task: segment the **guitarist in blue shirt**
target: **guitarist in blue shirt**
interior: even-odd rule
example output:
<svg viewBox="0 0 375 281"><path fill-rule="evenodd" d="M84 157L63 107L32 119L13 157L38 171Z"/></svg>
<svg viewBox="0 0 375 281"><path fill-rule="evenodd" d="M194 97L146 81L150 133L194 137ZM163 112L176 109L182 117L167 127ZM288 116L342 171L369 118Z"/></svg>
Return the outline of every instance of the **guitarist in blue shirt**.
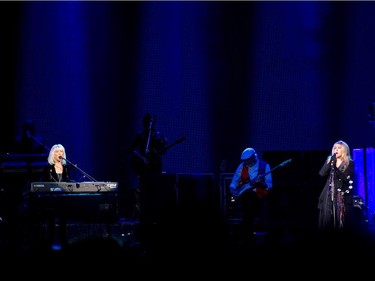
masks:
<svg viewBox="0 0 375 281"><path fill-rule="evenodd" d="M260 231L262 232L267 230L268 220L268 193L271 188L272 190L272 178L270 165L266 162L260 159L253 148L246 148L241 155L241 162L238 166L234 174L230 185L230 189L232 200L236 202L241 212L242 218L242 230L245 237L251 240L254 233Z"/></svg>

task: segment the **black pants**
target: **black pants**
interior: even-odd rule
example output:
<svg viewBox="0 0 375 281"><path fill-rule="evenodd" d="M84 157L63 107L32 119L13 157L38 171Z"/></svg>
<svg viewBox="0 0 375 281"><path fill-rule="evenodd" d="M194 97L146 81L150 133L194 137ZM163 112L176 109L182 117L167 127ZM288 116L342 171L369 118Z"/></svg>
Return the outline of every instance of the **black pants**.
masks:
<svg viewBox="0 0 375 281"><path fill-rule="evenodd" d="M242 228L243 232L251 235L255 232L261 232L268 231L269 225L269 201L267 196L261 197L253 190L248 190L243 193L239 199L240 210L242 217Z"/></svg>

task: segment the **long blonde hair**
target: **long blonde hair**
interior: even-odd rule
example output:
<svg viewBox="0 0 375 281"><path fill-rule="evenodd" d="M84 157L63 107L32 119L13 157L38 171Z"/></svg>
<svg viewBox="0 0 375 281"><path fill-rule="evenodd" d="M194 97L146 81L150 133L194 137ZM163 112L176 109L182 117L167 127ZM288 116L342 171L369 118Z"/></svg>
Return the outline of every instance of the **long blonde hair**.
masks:
<svg viewBox="0 0 375 281"><path fill-rule="evenodd" d="M349 162L352 160L351 156L350 149L347 143L341 140L340 140L336 142L335 142L332 148L332 154L334 153L335 145L341 145L344 149L342 157L342 162L341 166L343 171L345 171L348 166L349 166Z"/></svg>
<svg viewBox="0 0 375 281"><path fill-rule="evenodd" d="M66 158L66 154L64 146L61 144L55 144L55 146L54 144L50 150L48 158L48 163L52 165L54 164L54 151L57 149L61 149L63 151L64 155L63 157ZM62 165L66 165L66 161L64 158L62 161Z"/></svg>

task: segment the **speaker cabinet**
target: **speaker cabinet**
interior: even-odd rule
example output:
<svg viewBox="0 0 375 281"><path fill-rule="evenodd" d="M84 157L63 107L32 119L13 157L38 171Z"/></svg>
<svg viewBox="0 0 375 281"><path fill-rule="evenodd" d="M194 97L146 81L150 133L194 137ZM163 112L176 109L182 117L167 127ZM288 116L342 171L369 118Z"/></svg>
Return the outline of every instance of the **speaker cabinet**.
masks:
<svg viewBox="0 0 375 281"><path fill-rule="evenodd" d="M154 174L149 176L141 178L140 189L140 215L142 220L148 222L158 222L168 220L172 218L176 212L177 201L176 182L176 174Z"/></svg>
<svg viewBox="0 0 375 281"><path fill-rule="evenodd" d="M220 210L220 191L213 174L207 173L209 174L177 174L178 192L178 211L181 216L188 219L200 219L213 218L219 214Z"/></svg>
<svg viewBox="0 0 375 281"><path fill-rule="evenodd" d="M221 194L219 186L216 183L214 174L161 174L154 177L143 179L141 186L141 212L145 219L163 220L166 219L190 220L205 219L208 217L217 216L220 211L220 200Z"/></svg>
<svg viewBox="0 0 375 281"><path fill-rule="evenodd" d="M222 205L221 210L222 208L223 217L226 219L236 219L240 218L240 213L238 204L234 201L231 195L230 190L230 186L234 173L221 173L219 179L222 195L221 203Z"/></svg>

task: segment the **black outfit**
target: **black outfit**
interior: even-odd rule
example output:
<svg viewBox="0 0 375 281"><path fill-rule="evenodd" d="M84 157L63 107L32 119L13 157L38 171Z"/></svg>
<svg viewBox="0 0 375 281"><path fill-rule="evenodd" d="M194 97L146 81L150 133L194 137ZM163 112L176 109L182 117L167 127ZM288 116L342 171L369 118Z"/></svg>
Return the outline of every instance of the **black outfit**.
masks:
<svg viewBox="0 0 375 281"><path fill-rule="evenodd" d="M144 120L144 129L136 134L131 144L132 162L132 168L138 178L140 187L142 186L142 182L151 180L153 176L161 174L163 166L162 159L167 142L166 140L159 131L155 130L154 123L154 118L150 115L145 115Z"/></svg>
<svg viewBox="0 0 375 281"><path fill-rule="evenodd" d="M259 196L260 192L254 192L250 190L246 190L241 195L238 200L242 214L243 224L245 232L249 234L256 232L263 232L268 231L268 227L269 221L268 222L269 214L268 215L269 208L269 199L267 191L262 191L264 195L260 195ZM262 182L255 184L259 190L265 190L266 184Z"/></svg>
<svg viewBox="0 0 375 281"><path fill-rule="evenodd" d="M69 166L65 165L63 165L63 170L62 174L58 175L55 170L54 165L55 164L48 164L44 166L43 171L43 175L42 175L44 183L45 182L69 182L70 180L70 171Z"/></svg>
<svg viewBox="0 0 375 281"><path fill-rule="evenodd" d="M132 164L132 168L136 176L137 176L138 184L136 192L136 201L137 199L136 211L140 212L140 203L142 200L141 196L146 193L146 187L150 185L151 182L156 183L158 175L162 174L162 157L165 151L167 141L161 134L159 131L155 130L154 120L155 121L154 115L149 114L144 115L143 123L144 129L136 134L131 143ZM145 195L143 199L149 199Z"/></svg>
<svg viewBox="0 0 375 281"><path fill-rule="evenodd" d="M148 251L152 246L155 239L156 229L160 227L163 216L161 211L164 207L160 201L162 190L161 182L162 172L162 159L167 142L160 132L156 130L154 125L155 117L150 114L145 114L143 121L143 130L137 133L131 142L132 168L137 178L138 183L135 192L136 204L133 217L139 217L138 238Z"/></svg>
<svg viewBox="0 0 375 281"><path fill-rule="evenodd" d="M350 229L354 222L353 219L353 187L354 167L354 163L351 159L349 162L348 167L344 167L343 163L337 168L335 160L331 160L329 163L326 160L319 172L320 177L326 176L327 180L319 198L318 204L319 214L319 230Z"/></svg>
<svg viewBox="0 0 375 281"><path fill-rule="evenodd" d="M59 193L55 196L51 195L47 195L46 199L48 203L46 208L41 209L40 216L41 221L46 220L48 227L48 242L51 247L57 246L62 247L66 246L67 242L67 236L66 232L67 218L63 211L60 207L62 197L59 197ZM57 174L55 169L54 164L46 164L43 170L43 182L70 182L70 171L69 166L63 164L63 170L62 174ZM44 198L36 198L42 200Z"/></svg>
<svg viewBox="0 0 375 281"><path fill-rule="evenodd" d="M163 149L164 149L166 145L166 141L159 131L155 131L152 127L150 131L148 128L141 132L137 133L131 144L132 152L132 167L135 172L138 176L142 176L142 174L153 173L162 173L162 156L164 153Z"/></svg>

